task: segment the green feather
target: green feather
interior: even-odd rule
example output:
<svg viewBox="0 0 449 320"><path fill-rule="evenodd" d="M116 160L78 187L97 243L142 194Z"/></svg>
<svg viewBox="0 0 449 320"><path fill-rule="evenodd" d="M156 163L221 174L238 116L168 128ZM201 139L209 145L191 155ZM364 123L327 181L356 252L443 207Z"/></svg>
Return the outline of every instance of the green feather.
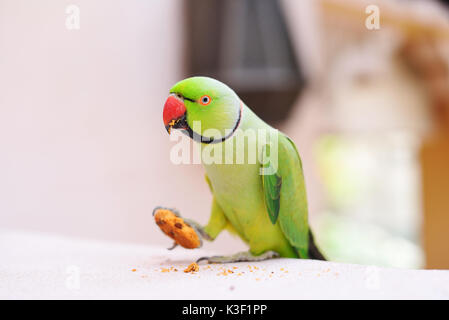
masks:
<svg viewBox="0 0 449 320"><path fill-rule="evenodd" d="M307 204L301 159L293 141L283 134L279 134L278 145L278 162L279 168L275 174L263 174L262 181L265 203L270 220L274 224L279 219L281 230L290 243L297 251L300 257L304 258L308 258L308 221ZM264 173L270 166L268 159L270 156L270 145L265 145L263 151L263 163L262 168Z"/></svg>
<svg viewBox="0 0 449 320"><path fill-rule="evenodd" d="M262 167L263 171L262 182L264 190L264 194L265 204L272 224L276 223L279 214L280 204L280 192L282 184L282 179L277 173L271 174L266 174L267 169L270 168L270 164L268 160L270 156L270 145L265 145L263 152L263 161L264 165Z"/></svg>
<svg viewBox="0 0 449 320"><path fill-rule="evenodd" d="M306 192L301 160L295 145L286 135L279 134L279 170L280 174L283 179L283 187L281 191L281 206L279 215L280 225L284 234L289 241L291 245L297 249L298 253L301 258L308 258L309 237L308 214Z"/></svg>

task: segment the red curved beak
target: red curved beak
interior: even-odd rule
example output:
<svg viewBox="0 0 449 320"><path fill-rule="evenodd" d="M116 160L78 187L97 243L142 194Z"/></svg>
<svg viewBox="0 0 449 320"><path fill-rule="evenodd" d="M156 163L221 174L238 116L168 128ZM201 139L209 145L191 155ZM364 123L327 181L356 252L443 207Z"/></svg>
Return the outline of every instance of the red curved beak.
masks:
<svg viewBox="0 0 449 320"><path fill-rule="evenodd" d="M163 118L164 124L169 134L170 134L172 128L185 128L185 120L186 110L183 100L173 95L170 95L167 99L164 106L163 114Z"/></svg>

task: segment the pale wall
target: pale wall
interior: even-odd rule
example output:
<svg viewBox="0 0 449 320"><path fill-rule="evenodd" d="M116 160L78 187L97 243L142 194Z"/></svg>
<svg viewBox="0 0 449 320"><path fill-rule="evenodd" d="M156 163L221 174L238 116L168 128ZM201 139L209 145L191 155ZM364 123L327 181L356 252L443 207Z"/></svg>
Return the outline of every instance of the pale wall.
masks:
<svg viewBox="0 0 449 320"><path fill-rule="evenodd" d="M152 208L160 204L179 208L184 215L196 218L203 223L207 221L211 197L204 181L202 168L174 166L169 160L169 140L162 123L162 107L170 86L183 77L182 2L162 0L140 1L12 1L0 0L0 227L37 230L86 237L171 244L156 228L151 217ZM70 31L65 28L66 6L73 3L80 7L80 31ZM219 241L218 246L227 247L226 236Z"/></svg>

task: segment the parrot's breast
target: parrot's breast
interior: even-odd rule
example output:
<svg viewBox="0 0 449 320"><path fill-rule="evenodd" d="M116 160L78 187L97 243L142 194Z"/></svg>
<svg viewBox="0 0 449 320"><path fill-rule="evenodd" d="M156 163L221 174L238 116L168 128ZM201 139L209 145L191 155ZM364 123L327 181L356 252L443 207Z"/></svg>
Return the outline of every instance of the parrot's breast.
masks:
<svg viewBox="0 0 449 320"><path fill-rule="evenodd" d="M295 257L295 253L282 232L278 223L273 225L270 220L266 209L263 191L262 178L260 174L260 163L252 164L244 163L246 164L212 164L204 166L212 188L215 199L220 206L229 222L241 238L250 245L250 251L254 254L260 254L269 250L274 250L281 253L282 256Z"/></svg>

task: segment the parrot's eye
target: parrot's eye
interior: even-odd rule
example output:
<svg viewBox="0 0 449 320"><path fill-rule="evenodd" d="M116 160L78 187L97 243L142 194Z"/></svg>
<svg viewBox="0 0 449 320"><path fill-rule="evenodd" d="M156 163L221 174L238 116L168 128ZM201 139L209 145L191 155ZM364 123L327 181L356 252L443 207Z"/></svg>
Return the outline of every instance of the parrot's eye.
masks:
<svg viewBox="0 0 449 320"><path fill-rule="evenodd" d="M200 102L202 105L206 105L210 104L211 100L211 98L207 95L205 95L200 98Z"/></svg>

